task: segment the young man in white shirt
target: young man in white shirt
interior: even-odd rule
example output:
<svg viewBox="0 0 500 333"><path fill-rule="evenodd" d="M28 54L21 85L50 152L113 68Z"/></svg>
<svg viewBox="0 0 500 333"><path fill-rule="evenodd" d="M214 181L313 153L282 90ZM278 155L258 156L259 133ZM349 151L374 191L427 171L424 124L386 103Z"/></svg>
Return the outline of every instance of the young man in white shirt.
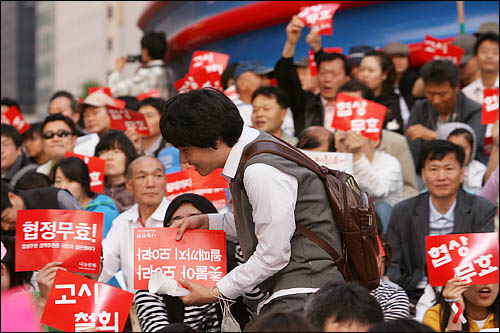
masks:
<svg viewBox="0 0 500 333"><path fill-rule="evenodd" d="M178 240L186 228L223 229L228 239L239 240L245 260L244 264L234 269L210 289L189 281L180 281L191 290L190 294L181 298L186 305L199 305L216 302L218 296L234 299L257 286L266 296L257 309L260 313L281 310L303 310L308 295L315 292L329 280L344 281L332 258L326 252L296 231L296 222L316 232L338 251L340 247L340 233L336 223L321 179L313 172L279 156L268 154L262 154L249 158L245 165L240 165L245 146L256 140L278 140L268 134L245 126L237 108L223 93L211 88L206 88L178 95L169 100L161 119L160 126L164 138L175 146L200 175L205 176L217 168L223 168L222 174L230 183L235 213L201 215L189 217L174 223L172 227L179 227Z"/></svg>
<svg viewBox="0 0 500 333"><path fill-rule="evenodd" d="M133 244L134 229L144 227L162 227L165 214L169 203L165 196L165 190L166 180L163 164L158 159L148 156L141 156L130 163L127 172L126 188L133 193L136 204L118 216L113 222L113 224L102 244L104 260L102 272L99 278L99 282L106 282L113 277L120 267L122 268L127 291L134 292L134 248Z"/></svg>

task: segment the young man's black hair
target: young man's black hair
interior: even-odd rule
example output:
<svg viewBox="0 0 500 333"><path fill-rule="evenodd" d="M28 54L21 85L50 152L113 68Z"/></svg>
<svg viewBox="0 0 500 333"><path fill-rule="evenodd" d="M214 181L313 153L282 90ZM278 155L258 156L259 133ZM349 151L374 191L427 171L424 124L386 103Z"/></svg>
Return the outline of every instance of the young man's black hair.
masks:
<svg viewBox="0 0 500 333"><path fill-rule="evenodd" d="M149 55L153 60L158 59L162 60L167 50L167 44L166 37L165 33L161 32L148 32L142 37L141 42L141 48L148 50Z"/></svg>
<svg viewBox="0 0 500 333"><path fill-rule="evenodd" d="M275 98L281 109L285 109L289 107L288 99L286 94L281 88L273 86L264 86L256 89L253 94L251 100L252 103L257 96L262 95L269 98Z"/></svg>
<svg viewBox="0 0 500 333"><path fill-rule="evenodd" d="M378 323L371 327L367 332L434 332L434 330L428 326L415 320L411 319L398 319L396 320L391 320L386 322Z"/></svg>
<svg viewBox="0 0 500 333"><path fill-rule="evenodd" d="M94 155L98 157L101 152L114 149L119 149L125 154L126 158L125 165L126 170L128 166L138 156L137 152L133 144L123 131L115 130L111 130L103 135L96 146Z"/></svg>
<svg viewBox="0 0 500 333"><path fill-rule="evenodd" d="M216 150L216 142L219 138L230 147L234 146L238 140L243 130L243 120L236 105L226 96L221 92L211 87L192 91L188 94L180 94L173 97L168 100L160 120L160 127L163 137L175 147L187 147L191 146L195 147L206 148L210 147Z"/></svg>
<svg viewBox="0 0 500 333"><path fill-rule="evenodd" d="M341 86L337 91L337 93L346 92L361 92L362 98L368 100L374 100L375 97L373 91L363 83L360 81L355 79L351 79Z"/></svg>
<svg viewBox="0 0 500 333"><path fill-rule="evenodd" d="M423 80L425 84L431 83L432 84L442 84L448 81L453 88L458 87L460 80L460 70L454 63L449 60L444 60L438 59L426 63L421 69L421 75Z"/></svg>
<svg viewBox="0 0 500 333"><path fill-rule="evenodd" d="M499 35L494 33L487 33L483 34L480 34L477 39L475 44L474 45L473 54L476 55L477 55L478 48L479 48L481 44L485 41L489 41L499 44Z"/></svg>
<svg viewBox="0 0 500 333"><path fill-rule="evenodd" d="M1 136L4 136L12 139L16 147L17 148L21 147L21 146L23 142L23 138L16 128L10 125L6 124L1 124Z"/></svg>
<svg viewBox="0 0 500 333"><path fill-rule="evenodd" d="M459 163L460 167L464 166L465 153L463 148L449 141L445 140L435 140L427 142L424 146L421 157L421 165L425 167L425 162L428 160L442 160L447 154L453 153Z"/></svg>
<svg viewBox="0 0 500 333"><path fill-rule="evenodd" d="M159 114L161 114L165 107L167 102L166 100L162 98L148 97L139 102L137 108L137 110L144 106L148 105L151 106L157 110Z"/></svg>
<svg viewBox="0 0 500 333"><path fill-rule="evenodd" d="M2 97L1 100L0 104L3 105L10 107L14 106L21 112L20 106L17 100L15 100L9 97Z"/></svg>
<svg viewBox="0 0 500 333"><path fill-rule="evenodd" d="M29 129L25 131L22 135L23 140L30 139L35 139L35 133L37 133L41 138L42 132L42 122L31 123Z"/></svg>
<svg viewBox="0 0 500 333"><path fill-rule="evenodd" d="M325 322L333 317L333 321L339 323L355 323L367 325L373 325L384 321L384 316L382 310L376 300L371 296L366 288L356 283L349 283L334 281L328 282L315 293L311 295L304 309L307 317L316 329L323 330Z"/></svg>
<svg viewBox="0 0 500 333"><path fill-rule="evenodd" d="M48 123L56 121L62 121L66 123L70 129L72 135L76 135L76 128L75 124L72 119L63 115L59 113L57 114L52 114L47 116L44 120L41 127L42 132L43 134L43 130Z"/></svg>
<svg viewBox="0 0 500 333"><path fill-rule="evenodd" d="M320 66L321 62L326 61L331 61L339 59L342 61L344 70L346 75L350 75L350 68L348 65L346 57L344 55L337 53L332 53L322 52L318 58L317 56L317 68L320 69Z"/></svg>
<svg viewBox="0 0 500 333"><path fill-rule="evenodd" d="M49 105L54 99L61 97L67 98L71 103L71 108L73 113L77 112L77 101L73 95L69 92L64 90L61 90L56 92L50 97L49 101Z"/></svg>
<svg viewBox="0 0 500 333"><path fill-rule="evenodd" d="M236 68L239 64L239 62L236 62L229 64L223 72L221 76L221 79L222 87L225 91L227 89L229 85L228 86L229 79L234 79L234 72Z"/></svg>

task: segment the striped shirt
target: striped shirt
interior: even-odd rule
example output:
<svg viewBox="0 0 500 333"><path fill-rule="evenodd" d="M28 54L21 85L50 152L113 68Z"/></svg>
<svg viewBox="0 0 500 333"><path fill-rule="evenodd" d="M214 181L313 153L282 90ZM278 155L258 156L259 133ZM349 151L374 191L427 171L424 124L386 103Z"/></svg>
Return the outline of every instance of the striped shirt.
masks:
<svg viewBox="0 0 500 333"><path fill-rule="evenodd" d="M409 306L410 307L409 299L403 288L393 282L382 279L381 278L379 287L371 291L370 295L375 299L382 309L386 321L409 318L410 312Z"/></svg>

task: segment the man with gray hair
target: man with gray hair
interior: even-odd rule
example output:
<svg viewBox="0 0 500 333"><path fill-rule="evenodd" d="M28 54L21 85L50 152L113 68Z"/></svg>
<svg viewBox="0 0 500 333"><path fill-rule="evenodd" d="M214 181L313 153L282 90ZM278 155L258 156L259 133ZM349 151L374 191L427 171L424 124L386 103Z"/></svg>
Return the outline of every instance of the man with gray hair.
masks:
<svg viewBox="0 0 500 333"><path fill-rule="evenodd" d="M164 167L160 160L149 156L140 156L130 163L127 172L126 188L133 193L136 204L118 216L113 222L113 224L102 244L103 248L104 259L102 272L99 279L100 282L107 282L118 270L121 266L123 272L125 283L125 289L130 292L134 292L134 254L133 237L135 228L148 227L162 227L165 214L168 207L169 203L165 196L165 192L166 180Z"/></svg>

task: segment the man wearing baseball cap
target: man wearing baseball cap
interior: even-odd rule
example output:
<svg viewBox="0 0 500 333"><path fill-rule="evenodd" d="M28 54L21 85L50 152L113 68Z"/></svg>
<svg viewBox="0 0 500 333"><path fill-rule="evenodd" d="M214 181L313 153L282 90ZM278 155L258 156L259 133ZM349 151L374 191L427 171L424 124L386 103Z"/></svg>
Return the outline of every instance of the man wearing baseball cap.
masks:
<svg viewBox="0 0 500 333"><path fill-rule="evenodd" d="M353 79L359 80L358 74L359 68L360 63L365 54L369 52L374 50L374 48L370 46L366 45L355 45L350 48L347 61L350 69L350 77Z"/></svg>

